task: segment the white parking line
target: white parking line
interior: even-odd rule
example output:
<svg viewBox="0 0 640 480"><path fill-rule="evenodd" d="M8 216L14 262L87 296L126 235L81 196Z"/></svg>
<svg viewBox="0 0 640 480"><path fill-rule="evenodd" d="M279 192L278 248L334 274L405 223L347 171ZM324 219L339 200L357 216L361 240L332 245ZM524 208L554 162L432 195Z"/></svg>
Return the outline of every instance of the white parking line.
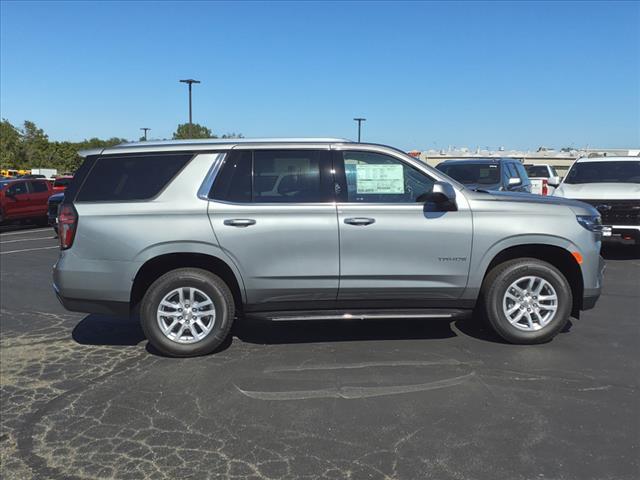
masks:
<svg viewBox="0 0 640 480"><path fill-rule="evenodd" d="M58 248L60 247L56 245L57 246L52 246L36 248L26 249L17 250L0 252L0 255L23 252L33 251L40 250Z"/></svg>
<svg viewBox="0 0 640 480"><path fill-rule="evenodd" d="M6 233L0 233L0 238L5 236L16 235L21 235L33 233L37 233L45 231L51 230L51 227L47 228L44 228L28 230L16 231L14 231Z"/></svg>
<svg viewBox="0 0 640 480"><path fill-rule="evenodd" d="M53 239L56 237L50 236L46 237L42 237L30 238L14 240L0 241L0 244L13 243L18 242L35 241L45 239Z"/></svg>

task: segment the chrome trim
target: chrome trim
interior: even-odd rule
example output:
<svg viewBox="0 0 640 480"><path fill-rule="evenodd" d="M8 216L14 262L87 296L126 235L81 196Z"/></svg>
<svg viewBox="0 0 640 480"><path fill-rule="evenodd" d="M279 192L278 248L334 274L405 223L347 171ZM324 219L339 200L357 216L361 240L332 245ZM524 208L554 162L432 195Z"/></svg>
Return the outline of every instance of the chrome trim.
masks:
<svg viewBox="0 0 640 480"><path fill-rule="evenodd" d="M290 316L268 317L271 321L283 321L314 320L355 320L378 319L406 319L437 318L449 318L453 317L453 314L373 314L352 314L347 313L340 315L310 315Z"/></svg>
<svg viewBox="0 0 640 480"><path fill-rule="evenodd" d="M210 168L203 182L198 190L197 197L203 200L210 201L208 195L219 171L224 162L225 156L226 158L226 153L218 153L214 159Z"/></svg>

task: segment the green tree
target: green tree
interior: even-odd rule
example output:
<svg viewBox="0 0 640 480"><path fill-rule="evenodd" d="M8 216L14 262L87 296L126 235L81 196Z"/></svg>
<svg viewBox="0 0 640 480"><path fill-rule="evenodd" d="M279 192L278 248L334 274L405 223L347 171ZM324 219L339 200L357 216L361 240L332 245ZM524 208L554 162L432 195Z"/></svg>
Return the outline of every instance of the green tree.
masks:
<svg viewBox="0 0 640 480"><path fill-rule="evenodd" d="M190 124L187 123L183 124L179 124L176 130L173 134L173 139L191 139L214 138L218 138L217 136L213 135L210 129L202 125L195 123L192 124L190 129Z"/></svg>
<svg viewBox="0 0 640 480"><path fill-rule="evenodd" d="M24 160L29 168L34 168L45 167L49 166L51 153L49 147L49 139L42 129L38 128L35 123L25 120L22 132L22 147L24 154Z"/></svg>
<svg viewBox="0 0 640 480"><path fill-rule="evenodd" d="M2 119L0 126L0 164L4 168L16 168L21 167L22 153L22 141L20 131L15 127L6 119Z"/></svg>

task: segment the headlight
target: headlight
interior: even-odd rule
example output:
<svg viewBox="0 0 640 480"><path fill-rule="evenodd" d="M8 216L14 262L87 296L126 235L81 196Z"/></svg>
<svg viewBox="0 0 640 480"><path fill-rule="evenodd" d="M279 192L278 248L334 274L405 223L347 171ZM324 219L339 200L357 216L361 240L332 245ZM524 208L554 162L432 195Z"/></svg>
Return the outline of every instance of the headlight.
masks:
<svg viewBox="0 0 640 480"><path fill-rule="evenodd" d="M581 226L590 231L595 232L602 232L602 224L600 215L577 215L576 219Z"/></svg>

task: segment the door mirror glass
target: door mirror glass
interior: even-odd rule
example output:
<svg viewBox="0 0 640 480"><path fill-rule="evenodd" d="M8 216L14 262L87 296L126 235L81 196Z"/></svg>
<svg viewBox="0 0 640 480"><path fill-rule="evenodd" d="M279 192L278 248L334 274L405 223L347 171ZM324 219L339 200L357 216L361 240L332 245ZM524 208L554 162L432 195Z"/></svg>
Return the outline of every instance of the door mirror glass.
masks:
<svg viewBox="0 0 640 480"><path fill-rule="evenodd" d="M431 202L436 204L439 210L449 211L453 211L457 210L456 197L455 191L450 183L440 181L435 182L431 191L422 194L418 196L417 201L426 203Z"/></svg>

